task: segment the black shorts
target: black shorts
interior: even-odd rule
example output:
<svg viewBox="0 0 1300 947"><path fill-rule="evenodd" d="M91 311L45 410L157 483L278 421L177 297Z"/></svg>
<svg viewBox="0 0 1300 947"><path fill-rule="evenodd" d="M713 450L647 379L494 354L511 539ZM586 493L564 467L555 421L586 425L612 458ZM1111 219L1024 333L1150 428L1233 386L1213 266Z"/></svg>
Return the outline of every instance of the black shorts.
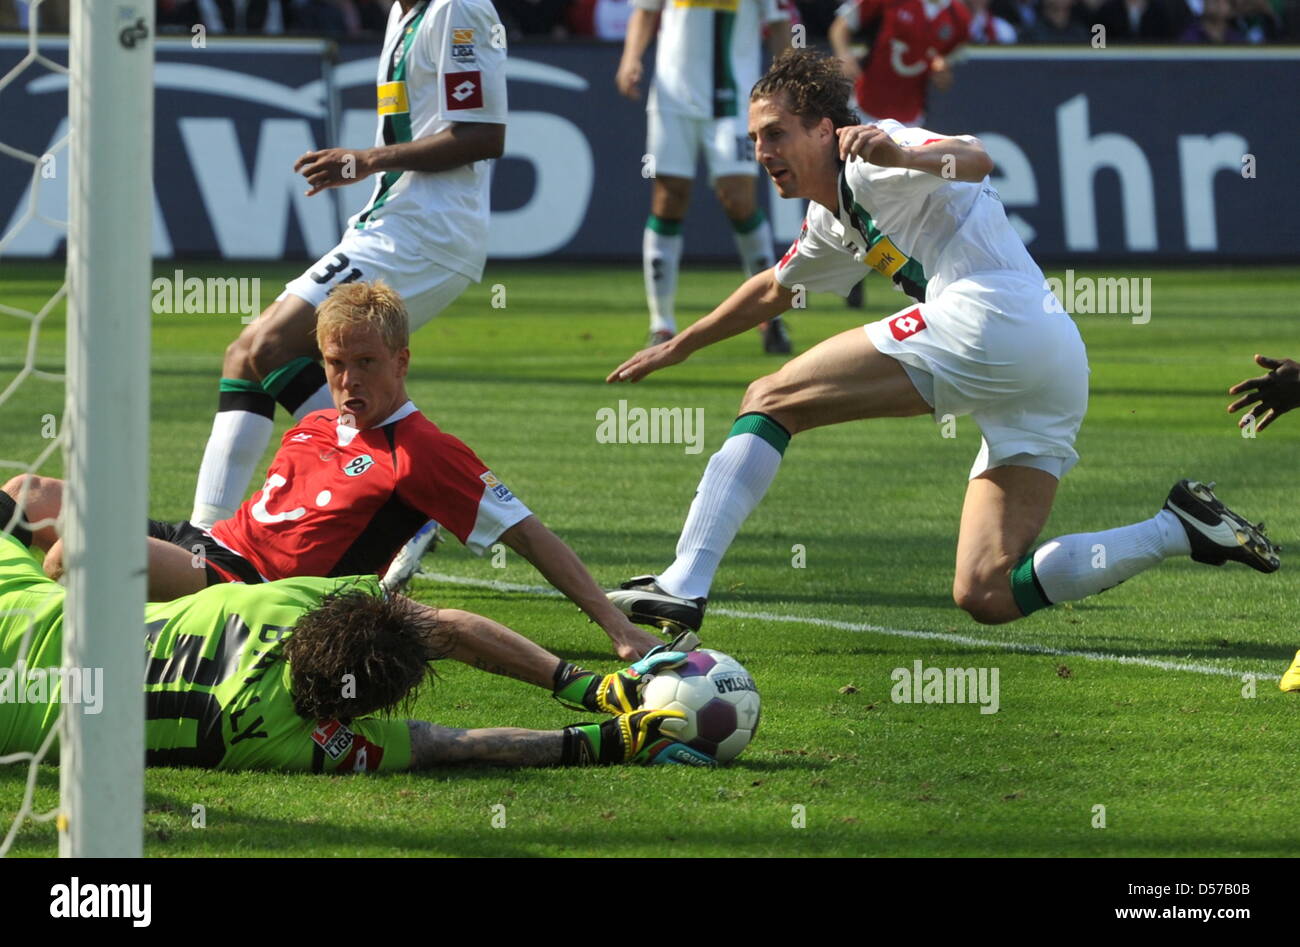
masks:
<svg viewBox="0 0 1300 947"><path fill-rule="evenodd" d="M256 569L244 558L220 545L210 534L187 521L169 523L150 519L148 533L149 537L165 541L202 557L208 586L231 582L242 582L246 584L259 584L264 581Z"/></svg>

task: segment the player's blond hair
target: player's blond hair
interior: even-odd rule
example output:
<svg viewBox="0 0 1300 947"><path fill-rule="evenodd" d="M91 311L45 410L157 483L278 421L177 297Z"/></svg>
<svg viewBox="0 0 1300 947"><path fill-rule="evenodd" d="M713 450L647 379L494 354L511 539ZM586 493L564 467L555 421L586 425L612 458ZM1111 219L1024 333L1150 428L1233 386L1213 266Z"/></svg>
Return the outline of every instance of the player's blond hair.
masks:
<svg viewBox="0 0 1300 947"><path fill-rule="evenodd" d="M319 348L356 328L372 328L378 332L391 352L396 353L409 346L409 317L401 296L381 279L373 282L352 282L337 286L320 306L317 313L316 336Z"/></svg>

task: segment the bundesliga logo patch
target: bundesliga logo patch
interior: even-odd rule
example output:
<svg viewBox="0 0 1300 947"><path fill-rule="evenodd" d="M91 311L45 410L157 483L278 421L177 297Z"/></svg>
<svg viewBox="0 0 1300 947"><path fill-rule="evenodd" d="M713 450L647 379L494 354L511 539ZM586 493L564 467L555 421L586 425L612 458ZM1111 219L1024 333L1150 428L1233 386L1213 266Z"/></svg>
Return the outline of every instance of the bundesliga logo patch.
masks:
<svg viewBox="0 0 1300 947"><path fill-rule="evenodd" d="M474 29L452 29L452 40L451 53L453 61L460 63L470 63L475 62L474 35Z"/></svg>
<svg viewBox="0 0 1300 947"><path fill-rule="evenodd" d="M490 470L480 475L480 478L499 500L506 502L514 499L513 495L509 490Z"/></svg>
<svg viewBox="0 0 1300 947"><path fill-rule="evenodd" d="M332 760L339 760L351 747L354 740L354 733L349 729L337 721L329 721L318 726L312 733L312 739Z"/></svg>

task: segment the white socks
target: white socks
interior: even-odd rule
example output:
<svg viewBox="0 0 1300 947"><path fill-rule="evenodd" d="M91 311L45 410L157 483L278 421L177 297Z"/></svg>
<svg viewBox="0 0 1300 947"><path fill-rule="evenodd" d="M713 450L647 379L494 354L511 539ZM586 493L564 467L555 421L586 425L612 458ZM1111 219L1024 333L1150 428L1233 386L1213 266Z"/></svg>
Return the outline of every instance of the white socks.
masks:
<svg viewBox="0 0 1300 947"><path fill-rule="evenodd" d="M681 234L681 221L666 220L651 215L647 221L643 236L643 264L646 292L650 313L652 332L662 330L676 332L674 304L684 239Z"/></svg>
<svg viewBox="0 0 1300 947"><path fill-rule="evenodd" d="M228 410L217 412L200 468L193 509L189 520L195 525L207 529L217 522L232 516L242 502L249 483L270 440L273 429L273 420L258 413L240 410Z"/></svg>
<svg viewBox="0 0 1300 947"><path fill-rule="evenodd" d="M330 410L335 407L328 384L324 384L303 402L293 413L294 420L299 421L309 413L322 410Z"/></svg>
<svg viewBox="0 0 1300 947"><path fill-rule="evenodd" d="M1081 599L1110 588L1170 557L1190 555L1191 547L1184 528L1175 515L1163 509L1149 520L1101 532L1066 535L1049 541L1036 550L1033 557L1033 573L1047 599L1053 604Z"/></svg>
<svg viewBox="0 0 1300 947"><path fill-rule="evenodd" d="M670 594L687 598L707 597L718 566L741 525L765 494L777 472L790 434L765 415L749 414L738 418L727 441L710 460L691 506L678 543L676 560L658 578L659 585Z"/></svg>

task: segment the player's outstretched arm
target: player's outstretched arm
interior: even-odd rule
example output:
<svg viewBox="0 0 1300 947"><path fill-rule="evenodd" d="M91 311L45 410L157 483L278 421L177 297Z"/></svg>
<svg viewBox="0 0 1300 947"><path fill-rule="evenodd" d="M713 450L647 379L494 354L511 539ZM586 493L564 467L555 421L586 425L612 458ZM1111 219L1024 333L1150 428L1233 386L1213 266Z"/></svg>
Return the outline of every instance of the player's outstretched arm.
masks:
<svg viewBox="0 0 1300 947"><path fill-rule="evenodd" d="M948 180L968 182L980 182L994 169L993 162L978 139L963 137L947 137L921 145L905 146L898 144L885 129L874 125L842 127L836 130L840 141L840 158L845 161L855 156L881 167L898 167L921 171Z"/></svg>
<svg viewBox="0 0 1300 947"><path fill-rule="evenodd" d="M425 721L409 720L411 740L411 769L422 769L445 765L473 763L519 766L560 765L564 743L564 731L538 731L515 728L458 729L442 727Z"/></svg>
<svg viewBox="0 0 1300 947"><path fill-rule="evenodd" d="M634 661L662 642L652 634L632 623L620 610L613 606L574 551L535 516L529 516L503 533L500 539L526 559L545 577L550 584L565 595L605 631L614 645L616 653L624 660Z"/></svg>
<svg viewBox="0 0 1300 947"><path fill-rule="evenodd" d="M718 307L669 341L641 351L616 368L606 379L607 383L638 381L657 370L683 361L695 351L745 331L788 310L793 302L793 292L778 283L775 277L775 267L752 276Z"/></svg>
<svg viewBox="0 0 1300 947"><path fill-rule="evenodd" d="M436 626L429 637L429 656L431 660L450 658L488 672L524 681L551 691L561 659L513 630L483 616L456 609L437 609Z"/></svg>
<svg viewBox="0 0 1300 947"><path fill-rule="evenodd" d="M463 166L479 160L498 158L504 153L505 125L492 123L458 122L436 134L408 142L356 150L337 148L308 152L297 160L293 169L302 175L310 186L307 195L311 196L329 188L344 186L380 173L393 171L440 172Z"/></svg>
<svg viewBox="0 0 1300 947"><path fill-rule="evenodd" d="M1255 362L1268 370L1267 374L1243 380L1230 388L1228 394L1242 396L1226 407L1230 414L1248 406L1248 412L1239 423L1239 427L1244 427L1249 423L1248 418L1254 417L1257 431L1270 426L1280 415L1300 406L1300 364L1296 360L1272 358L1257 354L1254 358Z"/></svg>

